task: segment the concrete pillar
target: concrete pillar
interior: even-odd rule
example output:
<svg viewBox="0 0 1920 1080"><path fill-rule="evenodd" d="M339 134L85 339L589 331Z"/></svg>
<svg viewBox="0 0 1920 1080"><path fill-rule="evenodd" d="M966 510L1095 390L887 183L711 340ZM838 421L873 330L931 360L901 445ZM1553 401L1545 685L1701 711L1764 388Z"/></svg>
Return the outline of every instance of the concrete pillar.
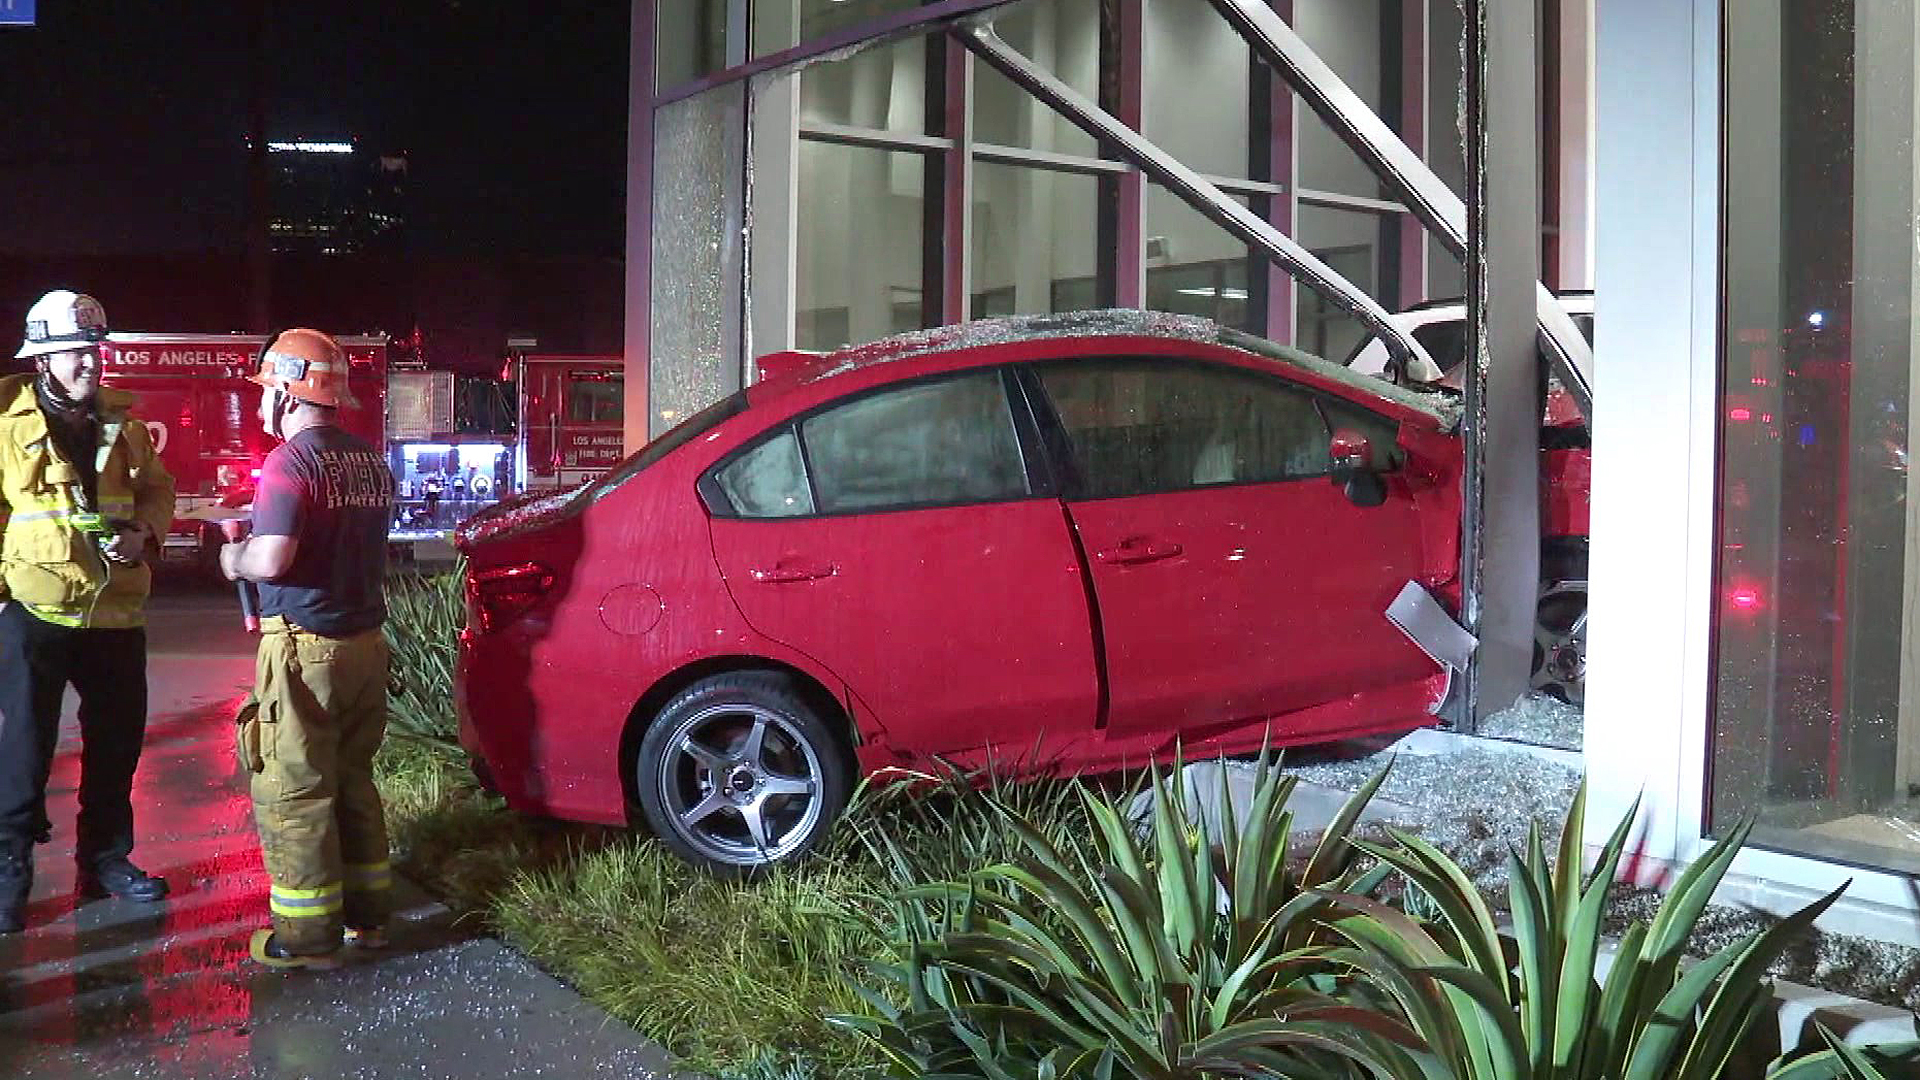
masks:
<svg viewBox="0 0 1920 1080"><path fill-rule="evenodd" d="M1534 0L1473 0L1468 5L1468 189L1467 330L1479 361L1467 379L1465 439L1469 461L1463 551L1467 625L1481 640L1468 693L1468 725L1510 705L1529 688L1538 590L1539 537L1538 438L1541 415L1535 293L1539 276L1539 237L1536 10Z"/></svg>

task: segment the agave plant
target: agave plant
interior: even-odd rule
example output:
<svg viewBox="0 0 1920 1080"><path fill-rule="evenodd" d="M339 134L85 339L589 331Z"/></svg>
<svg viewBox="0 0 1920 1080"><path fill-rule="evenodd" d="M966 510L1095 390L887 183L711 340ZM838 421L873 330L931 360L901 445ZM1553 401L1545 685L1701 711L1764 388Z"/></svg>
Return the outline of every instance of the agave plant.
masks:
<svg viewBox="0 0 1920 1080"><path fill-rule="evenodd" d="M392 654L388 705L391 736L432 744L455 746L457 733L451 695L458 634L466 618L459 570L428 576L394 574L389 577L386 590L388 616L384 631Z"/></svg>
<svg viewBox="0 0 1920 1080"><path fill-rule="evenodd" d="M1403 1076L1422 1040L1398 1017L1340 996L1340 968L1329 959L1342 946L1323 926L1333 896L1371 893L1388 869L1365 870L1349 833L1386 772L1353 795L1298 872L1288 863L1293 820L1286 806L1295 781L1262 764L1243 815L1223 809L1217 830L1190 810L1181 771L1151 777L1148 827L1138 828L1109 800L1076 785L1093 825L1091 835L1067 843L1045 837L1015 812L1001 815L1021 847L1014 857L966 879L911 888L901 896L904 963L874 966L883 985L867 994L878 1015L835 1020L879 1048L895 1076L1035 1080L1079 1076L1180 1080L1208 1076ZM1219 805L1230 806L1223 769Z"/></svg>
<svg viewBox="0 0 1920 1080"><path fill-rule="evenodd" d="M1873 1047L1859 1048L1843 1043L1826 1025L1817 1025L1827 1049L1789 1061L1784 1058L1776 1061L1767 1073L1767 1080L1883 1080L1920 1075L1920 1040Z"/></svg>
<svg viewBox="0 0 1920 1080"><path fill-rule="evenodd" d="M1392 844L1354 841L1423 891L1443 914L1436 922L1422 922L1368 897L1336 898L1352 915L1333 924L1352 946L1340 955L1394 1001L1430 1049L1412 1056L1425 1080L1717 1080L1768 1003L1767 969L1785 946L1836 900L1846 887L1689 967L1682 967L1688 937L1750 830L1750 822L1734 828L1680 876L1651 923L1635 922L1621 938L1603 982L1597 975L1601 953L1601 918L1637 806L1611 835L1590 875L1579 874L1586 796L1584 785L1566 817L1556 862L1550 867L1536 826L1524 852L1509 856L1512 942L1505 941L1489 906L1457 864L1419 837L1394 831Z"/></svg>

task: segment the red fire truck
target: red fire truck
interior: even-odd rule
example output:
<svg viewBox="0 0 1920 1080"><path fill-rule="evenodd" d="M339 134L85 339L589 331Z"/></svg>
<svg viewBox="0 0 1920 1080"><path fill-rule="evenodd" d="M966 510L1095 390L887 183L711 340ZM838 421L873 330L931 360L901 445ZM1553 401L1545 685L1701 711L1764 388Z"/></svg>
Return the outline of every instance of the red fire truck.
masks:
<svg viewBox="0 0 1920 1080"><path fill-rule="evenodd" d="M257 367L263 335L114 333L103 346L104 383L138 394L134 414L149 427L156 447L177 483L175 520L163 547L165 561L212 569L221 541L217 521L238 516L251 503L260 465L275 443L262 429L256 413L260 389L247 378ZM388 345L384 337L337 337L350 358L349 384L358 407L342 411L343 427L377 446L384 446Z"/></svg>
<svg viewBox="0 0 1920 1080"><path fill-rule="evenodd" d="M522 492L574 487L606 472L623 458L624 362L619 355L520 354L513 365L518 391L518 444L516 450L516 488Z"/></svg>

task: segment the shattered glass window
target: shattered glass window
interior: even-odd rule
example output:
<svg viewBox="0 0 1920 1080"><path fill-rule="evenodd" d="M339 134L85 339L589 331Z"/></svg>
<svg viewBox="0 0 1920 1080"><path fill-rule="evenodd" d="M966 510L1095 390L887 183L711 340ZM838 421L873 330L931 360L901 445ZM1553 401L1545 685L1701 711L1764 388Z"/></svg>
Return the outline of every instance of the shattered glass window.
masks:
<svg viewBox="0 0 1920 1080"><path fill-rule="evenodd" d="M1745 0L1726 7L1720 474L1709 819L1715 832L1757 816L1755 840L1771 847L1911 873L1920 868L1920 528L1910 493L1908 462L1920 279L1914 256L1920 185L1916 185L1916 26L1912 3L1876 0L1811 5Z"/></svg>
<svg viewBox="0 0 1920 1080"><path fill-rule="evenodd" d="M1072 443L1079 486L1076 495L1085 498L1121 497L1228 484L1263 483L1329 475L1329 431L1310 393L1281 380L1225 367L1142 359L1115 359L1042 365L1040 372L1044 388Z"/></svg>
<svg viewBox="0 0 1920 1080"><path fill-rule="evenodd" d="M814 509L797 438L790 428L767 440L721 469L716 478L721 489L737 513L746 518L773 518L811 515Z"/></svg>
<svg viewBox="0 0 1920 1080"><path fill-rule="evenodd" d="M995 369L891 389L859 398L804 420L801 429L818 496L818 508L823 514L1017 499L1030 494L1026 469L1000 373Z"/></svg>

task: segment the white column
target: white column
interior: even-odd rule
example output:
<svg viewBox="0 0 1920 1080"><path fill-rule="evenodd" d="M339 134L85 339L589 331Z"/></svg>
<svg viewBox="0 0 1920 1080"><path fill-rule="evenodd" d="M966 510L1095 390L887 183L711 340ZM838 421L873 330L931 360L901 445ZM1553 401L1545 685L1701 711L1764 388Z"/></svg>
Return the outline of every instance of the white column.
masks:
<svg viewBox="0 0 1920 1080"><path fill-rule="evenodd" d="M1589 669L1584 750L1591 785L1586 842L1600 843L1637 796L1645 794L1645 853L1663 859L1692 857L1704 784L1714 513L1718 271L1719 0L1598 0L1596 12L1596 284L1598 291L1590 581Z"/></svg>

